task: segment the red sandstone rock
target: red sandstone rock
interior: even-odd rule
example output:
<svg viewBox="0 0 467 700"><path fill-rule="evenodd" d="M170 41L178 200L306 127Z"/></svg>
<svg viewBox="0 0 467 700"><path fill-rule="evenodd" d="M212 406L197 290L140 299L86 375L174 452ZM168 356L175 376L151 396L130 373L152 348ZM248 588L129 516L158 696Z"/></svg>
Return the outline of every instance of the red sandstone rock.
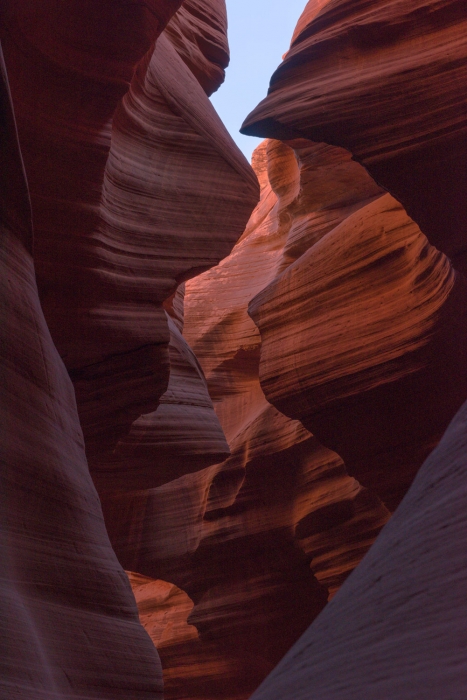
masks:
<svg viewBox="0 0 467 700"><path fill-rule="evenodd" d="M64 24L60 3L41 10L48 23L37 18L33 6L25 1L5 3L1 10L7 57L32 200L36 234L35 260L42 305L52 336L74 382L88 455L94 464L107 455L139 415L155 410L168 382L168 328L161 305L182 280L217 263L229 250L242 231L257 197L255 177L225 130L200 85L164 34L152 49L151 45L180 2L128 3L115 12L106 4L74 2L67 10ZM86 30L88 26L106 26L109 35Z"/></svg>
<svg viewBox="0 0 467 700"><path fill-rule="evenodd" d="M431 246L395 200L386 194L356 211L331 230L253 299L249 311L262 333L260 379L267 398L283 413L301 421L322 443L335 450L362 483L375 489L391 510L398 503L424 458L436 443L449 420L467 393L463 368L466 362L467 340L464 329L457 321L466 314L466 290L462 275L456 279L448 260Z"/></svg>
<svg viewBox="0 0 467 700"><path fill-rule="evenodd" d="M160 580L154 580L131 572L127 573L137 603L141 622L157 648L161 650L164 646L185 643L198 639L198 633L195 627L187 623L187 618L193 607L193 603L185 593L170 583Z"/></svg>
<svg viewBox="0 0 467 700"><path fill-rule="evenodd" d="M229 63L229 51L227 39L227 21L225 0L185 0L182 6L174 16L167 27L165 33L171 41L180 56L198 80L208 96L215 92L223 82L225 77L225 69Z"/></svg>
<svg viewBox="0 0 467 700"><path fill-rule="evenodd" d="M154 649L138 622L137 613L128 583L110 545L104 525L100 503L89 474L72 384L53 344L39 302L31 254L32 238L28 194L11 107L3 57L0 53L1 103L0 155L2 164L0 202L2 245L0 251L0 294L2 299L1 338L2 395L0 407L2 432L0 521L1 577L1 621L0 696L6 700L73 700L162 698L160 665Z"/></svg>
<svg viewBox="0 0 467 700"><path fill-rule="evenodd" d="M466 99L464 87L467 81L467 16L465 0L417 0L407 3L396 0L377 0L369 4L361 0L310 0L299 22L289 51L272 78L268 96L245 121L244 133L283 139L301 137L342 146L364 165L375 179L400 201L431 243L448 255L457 269L467 272L465 233L467 221L465 154L467 146Z"/></svg>
<svg viewBox="0 0 467 700"><path fill-rule="evenodd" d="M117 445L111 457L93 470L93 477L100 493L156 487L225 459L231 453L213 407L202 371L194 355L170 316L168 323L171 338L169 346L170 376L167 390L160 399L160 404L156 411L140 416L132 425L129 433Z"/></svg>
<svg viewBox="0 0 467 700"><path fill-rule="evenodd" d="M467 583L464 542L467 525L466 457L467 451L467 403L452 421L439 445L421 468L405 498L363 561L323 612L253 696L252 700L281 700L285 697L303 700L318 698L325 700L345 700L395 698L402 700L417 698L464 698L467 669L464 651L467 642L465 620L467 614L465 595Z"/></svg>
<svg viewBox="0 0 467 700"><path fill-rule="evenodd" d="M197 627L201 639L186 646L167 640L162 658L168 683L167 698L186 692L195 697L246 698L317 614L326 600L326 591L318 587L311 573L333 594L357 564L390 514L380 501L349 477L339 456L320 445L299 422L286 417L266 401L259 384L258 369L261 337L247 312L248 302L324 232L381 192L364 171L339 149L304 143L300 167L293 149L278 142L268 142L255 151L254 164L261 186L261 199L238 245L217 267L186 283L184 332L202 363L215 407L229 441L232 454L225 462L151 490L104 496L104 509L110 536L121 562L129 569L172 582L188 593L195 604L188 621ZM180 295L175 295L171 308L180 325ZM174 423L173 434L182 437L182 426ZM155 605L153 615L156 622L162 614ZM197 673L197 663L208 680Z"/></svg>

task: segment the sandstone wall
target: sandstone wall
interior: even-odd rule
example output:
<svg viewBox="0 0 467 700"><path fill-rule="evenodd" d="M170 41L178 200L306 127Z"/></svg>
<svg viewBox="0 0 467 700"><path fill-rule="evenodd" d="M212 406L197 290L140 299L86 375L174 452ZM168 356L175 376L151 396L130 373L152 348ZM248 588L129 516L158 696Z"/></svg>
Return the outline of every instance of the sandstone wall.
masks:
<svg viewBox="0 0 467 700"><path fill-rule="evenodd" d="M39 301L32 257L33 241L28 191L18 142L3 58L0 52L1 102L1 132L0 149L2 165L0 197L1 229L1 345L2 388L1 405L1 498L0 502L1 594L0 615L1 621L0 698L5 699L101 699L162 697L161 668L154 648L139 624L135 602L128 581L112 550L104 524L100 502L89 473L72 384L50 336Z"/></svg>

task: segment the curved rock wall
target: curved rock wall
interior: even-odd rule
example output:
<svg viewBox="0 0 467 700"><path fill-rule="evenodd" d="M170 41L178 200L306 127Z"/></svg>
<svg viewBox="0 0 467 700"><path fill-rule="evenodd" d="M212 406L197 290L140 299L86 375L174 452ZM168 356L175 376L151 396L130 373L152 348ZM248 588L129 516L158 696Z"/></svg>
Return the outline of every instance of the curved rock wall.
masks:
<svg viewBox="0 0 467 700"><path fill-rule="evenodd" d="M130 586L111 548L84 454L85 446L101 494L156 485L223 459L230 452L209 398L200 366L161 304L177 315L169 299L181 281L219 262L240 235L258 196L255 176L218 119L205 94L220 83L228 55L223 1L190 3L173 23L179 30L177 42L173 31L160 35L181 2L89 3L82 0L66 7L52 1L38 12L31 2L3 3L0 13L2 34L30 190L35 231L34 259L20 246L31 243L29 199L8 101L2 98L8 137L3 143L8 171L2 170L2 220L6 228L3 247L8 268L2 276L7 303L2 365L5 370L5 495L1 515L6 570L3 579L6 652L2 677L4 697L77 698L159 697L162 691L159 661L153 645L139 624ZM189 45L198 30L203 36L198 54ZM76 412L74 393L60 354L74 383L84 441ZM147 450L159 455L159 467L147 457ZM46 322L37 296L35 269Z"/></svg>
<svg viewBox="0 0 467 700"><path fill-rule="evenodd" d="M0 613L1 623L0 696L5 699L80 700L162 697L162 677L156 652L140 625L130 587L112 549L104 525L100 503L87 466L72 384L51 338L40 305L33 265L31 217L27 189L10 101L3 56L0 51L1 158L2 171L0 195L1 231L0 261L1 331L1 479L0 502L1 596Z"/></svg>
<svg viewBox="0 0 467 700"><path fill-rule="evenodd" d="M118 440L140 414L155 410L168 382L169 364L168 351L169 331L161 305L181 281L217 263L228 252L240 234L258 197L255 176L223 127L200 84L173 46L173 34L156 37L181 2L123 3L116 13L107 5L75 2L68 8L65 22L60 3L50 3L45 24L28 2L5 3L2 9L2 25L21 142L30 186L35 227L35 262L42 305L51 333L74 382L87 451L92 467L106 459ZM226 41L218 39L224 25L225 3L202 2L207 17L220 16L212 44L221 43L225 63ZM200 75L210 68L210 51L192 57ZM88 26L105 26L109 35L89 34ZM191 32L210 26L195 16ZM186 33L175 43L178 48L191 45ZM191 8L188 4L180 21L184 27Z"/></svg>
<svg viewBox="0 0 467 700"><path fill-rule="evenodd" d="M287 697L303 700L319 697L325 700L356 700L363 697L373 700L384 698L446 697L460 699L464 697L467 668L463 650L467 642L465 622L467 613L465 602L466 575L464 542L466 527L466 495L467 403L453 420L440 443L421 468L404 500L366 557L325 610L253 696L252 700L277 700Z"/></svg>
<svg viewBox="0 0 467 700"><path fill-rule="evenodd" d="M229 51L227 39L227 14L224 0L185 0L182 6L169 23L165 32L179 55L197 79L207 95L211 95L223 83L225 76L225 69L229 63Z"/></svg>
<svg viewBox="0 0 467 700"><path fill-rule="evenodd" d="M407 4L396 0L377 0L370 4L362 0L310 0L299 22L289 51L272 78L268 96L245 121L243 133L283 139L303 137L345 147L367 168L375 180L388 190L405 208L433 245L450 257L456 269L467 272L465 233L467 222L465 152L467 147L466 98L464 86L467 80L466 41L467 14L464 0L415 0Z"/></svg>
<svg viewBox="0 0 467 700"><path fill-rule="evenodd" d="M465 441L464 408L408 490L420 466L467 395L467 293L465 277L465 101L465 7L461 0L371 3L342 0L312 0L304 10L283 63L273 77L269 95L246 121L245 131L273 137L256 149L254 164L261 188L259 204L257 182L206 99L221 84L228 61L224 0L202 0L102 3L49 1L40 10L29 0L6 1L0 9L1 29L30 189L35 233L33 262L29 197L5 77L2 98L2 156L8 168L0 173L4 266L4 451L2 522L4 616L7 645L1 684L5 698L154 698L162 692L156 652L138 622L130 588L110 546L128 573L142 623L161 654L167 698L245 700L276 666L255 697L426 697L434 691L461 699L466 677L455 639L462 641L462 448ZM74 383L83 440L72 389L61 356ZM91 481L84 446L101 502Z"/></svg>
<svg viewBox="0 0 467 700"><path fill-rule="evenodd" d="M412 480L422 462L466 397L466 336L465 237L466 209L465 132L466 9L465 2L357 2L312 0L300 18L289 52L272 79L269 95L245 121L244 133L294 140L305 137L345 147L390 194L370 202L327 233L251 301L250 312L261 331L260 381L267 397L287 415L299 419L327 445L338 452L355 475L378 492L392 510L411 487L372 548L327 607L253 696L254 700L292 697L298 700L376 698L463 697L467 675L463 657L465 565L461 545L465 530L464 505L466 403L453 419L441 441ZM451 259L445 258L424 239L424 235ZM389 333L380 346L380 331ZM313 371L313 347L318 355ZM321 264L330 261L324 274Z"/></svg>
<svg viewBox="0 0 467 700"><path fill-rule="evenodd" d="M239 243L221 264L186 284L184 332L203 367L209 389L233 454L224 462L156 489L112 496L104 505L111 539L124 567L173 582L188 593L195 605L187 620L196 626L200 639L181 648L167 640L165 658L169 697L187 687L194 697L247 697L320 611L328 595L332 596L365 553L390 515L386 507L348 474L340 457L322 446L298 421L290 420L266 401L259 382L260 335L248 314L248 304L255 294L272 282L306 249L343 219L381 196L381 191L345 151L326 147L304 143L293 144L303 149L301 162L289 146L270 140L256 150L253 163L261 185L261 198ZM209 671L209 681L199 677L193 666L194 659ZM147 614L141 598L141 614ZM161 614L155 607L154 620Z"/></svg>
<svg viewBox="0 0 467 700"><path fill-rule="evenodd" d="M444 255L432 247L398 202L383 191L344 149L297 139L288 142L264 141L252 158L261 186L261 198L240 241L219 265L184 285L184 333L204 369L207 384L232 453L224 462L156 489L116 497L109 508L114 523L123 509L127 516L110 535L123 565L153 578L165 578L186 591L195 604L187 620L197 628L200 637L181 647L166 640L166 671L172 698L188 687L193 697L246 697L318 613L325 602L309 573L333 596L361 560L404 495L425 456L432 450L466 391L462 371L465 366L465 295L464 281ZM198 678L195 661L210 677ZM307 427L339 455L320 444ZM367 489L349 475L348 470L359 478Z"/></svg>

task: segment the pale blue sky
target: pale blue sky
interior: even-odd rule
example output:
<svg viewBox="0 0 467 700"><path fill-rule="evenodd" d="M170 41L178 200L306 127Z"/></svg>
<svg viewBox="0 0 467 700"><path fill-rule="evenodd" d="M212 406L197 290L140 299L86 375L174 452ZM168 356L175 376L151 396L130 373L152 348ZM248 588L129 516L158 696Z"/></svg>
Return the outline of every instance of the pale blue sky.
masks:
<svg viewBox="0 0 467 700"><path fill-rule="evenodd" d="M266 96L270 77L281 61L281 57L288 49L295 25L308 0L238 0L227 0L227 7L229 28L228 32L230 47L231 61L226 73L226 81L211 98L216 109L233 138L249 160L252 152L261 140L239 134L239 129L243 121L250 111Z"/></svg>

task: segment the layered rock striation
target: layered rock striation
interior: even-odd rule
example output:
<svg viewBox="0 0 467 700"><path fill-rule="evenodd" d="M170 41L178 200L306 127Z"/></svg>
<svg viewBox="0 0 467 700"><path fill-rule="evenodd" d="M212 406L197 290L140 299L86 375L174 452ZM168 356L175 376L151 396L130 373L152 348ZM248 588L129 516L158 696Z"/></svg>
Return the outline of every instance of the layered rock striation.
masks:
<svg viewBox="0 0 467 700"><path fill-rule="evenodd" d="M0 200L1 227L0 274L2 306L1 319L1 456L0 537L1 559L1 653L0 694L1 698L84 700L162 697L162 677L157 653L139 623L135 603L127 579L112 550L104 524L100 502L89 473L73 387L49 333L39 301L32 258L33 240L28 194L3 59L0 52L1 159Z"/></svg>
<svg viewBox="0 0 467 700"><path fill-rule="evenodd" d="M7 89L2 96L3 150L7 169L2 171L2 211L7 309L4 326L5 414L5 498L1 512L6 571L3 580L6 653L3 680L4 697L73 698L159 697L162 691L160 665L154 646L140 625L128 580L112 551L84 452L88 455L95 482L102 495L159 484L223 459L230 452L212 406L198 362L162 306L183 280L218 262L239 236L257 199L256 177L234 145L205 96L221 83L228 56L224 2L186 3L186 8L165 33L161 33L181 2L98 4L74 1L66 10L52 1L38 13L30 3L4 3L0 11L2 35L30 193L24 176ZM30 205L34 221L34 261L31 255ZM195 51L190 44L198 31L204 38ZM170 438L175 423L186 439ZM147 458L147 447L159 457L159 466Z"/></svg>
<svg viewBox="0 0 467 700"><path fill-rule="evenodd" d="M466 573L463 543L466 527L466 490L467 406L465 403L453 420L440 443L421 468L404 500L362 563L346 582L334 599L253 696L253 700L272 700L287 697L305 700L316 696L324 700L393 697L401 698L436 697L462 698L465 692L466 664L463 652L465 645L465 599Z"/></svg>
<svg viewBox="0 0 467 700"><path fill-rule="evenodd" d="M139 415L156 409L158 400L167 387L169 368L168 348L169 332L162 304L181 281L219 262L238 238L257 199L257 186L250 168L225 131L198 80L176 50L191 47L187 21L192 16L191 32L201 28L208 35L209 17L219 17L211 39L188 62L198 66L198 75L226 62L226 43L221 31L225 27L223 2L202 2L206 19L189 3L178 22L177 41L173 29L157 37L180 3L123 3L115 14L107 4L96 7L75 1L67 10L65 22L59 4L50 3L44 23L27 3L6 3L1 11L6 57L31 195L36 235L35 261L42 306L54 340L73 380L90 463L98 468ZM106 35L87 33L86 26L106 26ZM219 84L222 77L209 78Z"/></svg>
<svg viewBox="0 0 467 700"><path fill-rule="evenodd" d="M467 222L465 154L467 133L465 84L467 79L465 35L467 22L464 0L417 0L408 4L396 0L372 2L341 0L310 0L299 21L290 48L284 60L272 77L268 95L244 122L243 133L283 139L303 137L344 147L367 168L373 178L402 203L410 217L418 224L431 243L451 259L456 269L467 272L465 232Z"/></svg>
<svg viewBox="0 0 467 700"><path fill-rule="evenodd" d="M326 608L257 691L254 700L288 697L308 698L463 697L467 672L462 656L464 622L463 593L465 570L460 547L465 529L463 512L466 428L464 403L439 444L418 471L423 457L435 445L466 396L465 277L465 99L465 2L375 2L311 1L304 10L285 60L274 74L268 96L245 121L244 132L285 140L291 145L304 138L344 147L389 193L368 202L329 230L253 299L249 311L261 331L260 382L267 398L280 410L295 418L343 457L346 467L393 509L410 488L372 548Z"/></svg>
<svg viewBox="0 0 467 700"><path fill-rule="evenodd" d="M194 604L187 621L198 629L199 638L180 648L166 640L166 672L174 698L185 686L194 697L245 697L321 610L326 594L332 598L351 571L357 566L404 495L425 456L432 450L466 391L462 377L467 343L463 324L458 322L465 312L465 284L444 255L432 247L398 202L383 191L344 149L297 139L288 142L266 141L255 152L253 163L261 185L261 198L242 237L229 256L216 267L186 284L184 299L184 332L202 365L215 408L232 453L223 463L157 488L117 497L109 509L112 541L125 567L171 581L188 593ZM209 678L200 679L192 666L197 658ZM117 518L124 508L130 528Z"/></svg>
<svg viewBox="0 0 467 700"><path fill-rule="evenodd" d="M329 232L252 300L249 311L260 329L262 341L260 381L267 398L286 415L299 420L327 446L337 451L353 474L366 485L374 488L391 510L396 506L423 460L440 438L447 424L467 393L463 369L467 360L464 322L466 311L466 285L462 276L455 275L448 259L430 246L416 225L392 197L384 195L353 213Z"/></svg>
<svg viewBox="0 0 467 700"><path fill-rule="evenodd" d="M462 698L466 670L461 657L464 571L462 558L465 404L435 451L414 476L467 396L467 291L465 277L465 101L465 9L461 0L370 3L327 0L309 1L298 23L289 52L273 77L268 96L245 122L245 132L270 136L253 155L258 182L215 114L207 97L221 85L228 60L225 2L216 0L97 3L75 0L65 8L51 0L40 11L27 1L5 1L0 12L7 67L2 62L0 206L3 260L3 451L1 517L4 665L0 687L5 698L153 698L161 696L161 671L154 644L162 658L166 698L246 700L271 671L254 698L425 697L434 693Z"/></svg>

